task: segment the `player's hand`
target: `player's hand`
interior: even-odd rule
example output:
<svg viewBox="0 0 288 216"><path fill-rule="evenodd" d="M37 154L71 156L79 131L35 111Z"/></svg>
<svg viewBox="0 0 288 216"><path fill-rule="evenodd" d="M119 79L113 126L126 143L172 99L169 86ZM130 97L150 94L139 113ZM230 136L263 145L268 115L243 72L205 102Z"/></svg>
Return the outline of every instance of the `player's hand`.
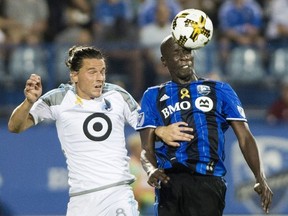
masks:
<svg viewBox="0 0 288 216"><path fill-rule="evenodd" d="M261 204L263 209L265 213L269 213L269 209L272 202L273 193L269 186L268 185L265 179L263 179L254 185L254 191L257 192L258 196L259 194L261 198Z"/></svg>
<svg viewBox="0 0 288 216"><path fill-rule="evenodd" d="M157 127L155 131L156 135L167 144L171 146L176 147L180 146L179 141L191 141L194 137L191 133L193 132L193 128L189 127L188 128L188 124L184 122L178 122L170 125L166 126Z"/></svg>
<svg viewBox="0 0 288 216"><path fill-rule="evenodd" d="M158 169L154 169L154 170L149 172L148 177L148 181L147 181L150 186L154 187L159 189L160 188L160 184L161 182L165 184L167 184L170 179L164 172L164 170L160 168L156 168Z"/></svg>
<svg viewBox="0 0 288 216"><path fill-rule="evenodd" d="M32 104L36 102L41 95L42 93L42 89L41 78L40 76L35 74L31 74L30 78L26 81L26 83L24 91L25 96L28 102Z"/></svg>

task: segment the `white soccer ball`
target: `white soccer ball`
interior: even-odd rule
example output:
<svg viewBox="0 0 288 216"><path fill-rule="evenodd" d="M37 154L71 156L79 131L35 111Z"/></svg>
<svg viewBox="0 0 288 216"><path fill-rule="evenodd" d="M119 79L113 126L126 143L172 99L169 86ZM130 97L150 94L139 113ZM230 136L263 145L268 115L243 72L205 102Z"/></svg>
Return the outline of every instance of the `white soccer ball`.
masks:
<svg viewBox="0 0 288 216"><path fill-rule="evenodd" d="M198 49L203 47L208 44L208 42L212 39L213 31L213 24L211 20L206 13L200 10L196 9L187 9L179 12L174 18L172 22L171 27L172 34L177 43L181 46L188 49Z"/></svg>

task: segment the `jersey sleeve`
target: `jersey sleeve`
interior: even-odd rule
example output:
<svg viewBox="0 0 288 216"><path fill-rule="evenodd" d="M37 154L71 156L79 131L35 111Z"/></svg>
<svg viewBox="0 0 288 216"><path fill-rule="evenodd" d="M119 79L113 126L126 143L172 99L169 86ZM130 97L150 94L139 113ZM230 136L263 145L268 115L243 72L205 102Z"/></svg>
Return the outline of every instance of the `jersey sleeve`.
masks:
<svg viewBox="0 0 288 216"><path fill-rule="evenodd" d="M222 88L223 106L224 104L223 110L223 114L224 112L227 121L235 120L242 121L247 121L244 109L243 108L240 100L236 93L229 84L223 84Z"/></svg>
<svg viewBox="0 0 288 216"><path fill-rule="evenodd" d="M70 85L66 85L62 84L58 87L60 88L53 89L49 91L39 98L39 99L32 107L29 113L33 116L35 125L45 120L50 120L55 121L56 119L55 109L51 108L61 103L64 97L68 90L72 88Z"/></svg>
<svg viewBox="0 0 288 216"><path fill-rule="evenodd" d="M117 85L109 83L105 83L104 92L108 92L112 90L117 92L123 100L123 112L126 123L127 123L132 127L135 129L136 128L138 113L138 111L140 108L139 104L137 102L129 92L123 88Z"/></svg>
<svg viewBox="0 0 288 216"><path fill-rule="evenodd" d="M138 111L140 108L139 104L136 101L127 91L123 92L121 94L125 102L124 113L126 120L129 125L135 129L136 129L137 122L138 116Z"/></svg>
<svg viewBox="0 0 288 216"><path fill-rule="evenodd" d="M61 84L58 88L50 90L42 96L39 99L33 106L30 111L30 113L33 117L34 119L34 123L37 124L42 121L45 120L50 120L54 121L57 119L57 115L59 115L59 114L55 108L58 105L60 105L66 94L69 90L73 90L73 86L69 84Z"/></svg>
<svg viewBox="0 0 288 216"><path fill-rule="evenodd" d="M156 102L157 90L155 89L149 89L147 90L146 90L143 96L141 103L141 108L138 113L138 122L136 128L136 130L140 130L146 128L155 128L159 125L157 124L159 116L158 118L156 109L157 105Z"/></svg>
<svg viewBox="0 0 288 216"><path fill-rule="evenodd" d="M44 120L55 120L52 115L52 113L50 107L41 97L32 107L30 111L30 113L33 117L34 121L35 126L36 125Z"/></svg>

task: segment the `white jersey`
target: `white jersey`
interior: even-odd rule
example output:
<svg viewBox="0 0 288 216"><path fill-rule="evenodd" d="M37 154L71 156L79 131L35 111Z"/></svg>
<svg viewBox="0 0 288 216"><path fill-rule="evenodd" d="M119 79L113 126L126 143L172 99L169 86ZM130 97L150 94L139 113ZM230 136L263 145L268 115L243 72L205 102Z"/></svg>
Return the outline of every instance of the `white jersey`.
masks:
<svg viewBox="0 0 288 216"><path fill-rule="evenodd" d="M55 120L58 136L65 156L69 174L70 195L73 196L103 189L113 186L132 182L136 179L129 171L129 158L127 153L124 130L125 124L128 123L135 129L137 122L137 111L139 106L129 93L117 85L106 83L102 95L98 98L87 100L78 97L73 86L66 84L48 92L39 99L33 106L30 112L33 117L36 125L43 120Z"/></svg>

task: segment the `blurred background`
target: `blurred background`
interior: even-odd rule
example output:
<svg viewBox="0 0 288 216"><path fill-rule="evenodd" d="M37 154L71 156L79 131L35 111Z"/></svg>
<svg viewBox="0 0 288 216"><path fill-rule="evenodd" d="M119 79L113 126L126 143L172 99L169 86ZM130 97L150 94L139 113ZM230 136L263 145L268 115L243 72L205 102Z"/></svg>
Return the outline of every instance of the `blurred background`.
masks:
<svg viewBox="0 0 288 216"><path fill-rule="evenodd" d="M200 9L207 13L214 25L213 40L205 47L196 51L195 66L199 76L228 82L235 89L243 104L251 129L257 140L260 148L266 173L274 193L274 199L271 210L271 215L288 215L288 82L288 0L69 0L0 0L0 215L65 215L68 198L67 172L65 163L54 125L50 123L45 123L18 135L7 132L7 120L12 111L24 98L23 90L27 78L33 73L41 74L44 92L69 81L69 72L65 65L69 47L76 45L93 45L100 48L107 57L108 70L107 81L122 85L140 102L142 94L147 87L169 80L169 73L161 66L159 46L163 38L170 33L170 22L181 9L194 8ZM229 129L226 138L226 163L228 170L226 178L228 186L225 215L258 215L262 214L259 198L252 192L253 176L244 161L233 133ZM133 184L135 195L139 202L143 215L151 215L153 210L153 189L146 184L147 177L139 163L139 136L128 126L126 130L129 153L131 157L131 170L139 179Z"/></svg>

